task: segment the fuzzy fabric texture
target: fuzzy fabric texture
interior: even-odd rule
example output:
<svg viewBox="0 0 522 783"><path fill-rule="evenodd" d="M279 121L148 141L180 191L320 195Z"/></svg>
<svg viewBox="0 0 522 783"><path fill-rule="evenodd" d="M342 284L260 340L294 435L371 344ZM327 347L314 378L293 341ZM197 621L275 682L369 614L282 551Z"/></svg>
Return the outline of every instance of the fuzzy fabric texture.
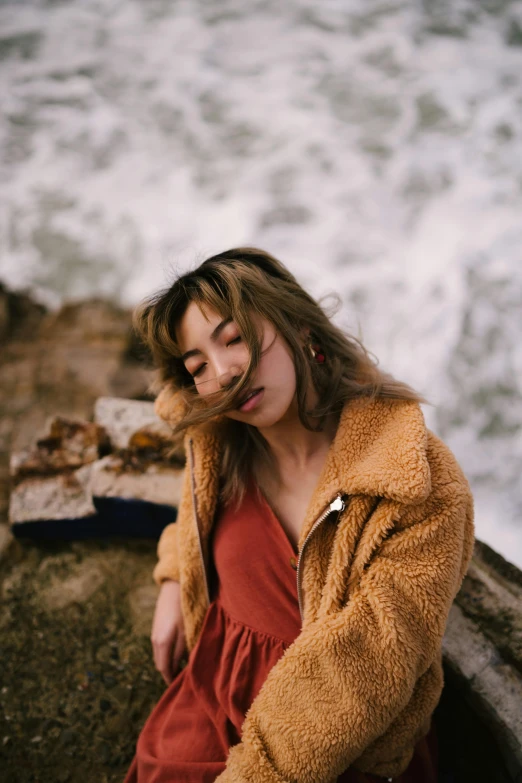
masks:
<svg viewBox="0 0 522 783"><path fill-rule="evenodd" d="M450 608L465 576L474 545L474 508L469 484L451 450L426 427L421 407L417 402L378 399L347 402L303 522L299 543L299 552L313 524L339 491L345 496L346 507L334 524L326 520L311 536L302 559L303 625L300 633L270 672L244 719L241 742L230 748L226 770L217 779L217 783L333 783L348 766L386 778L396 777L408 767L416 742L427 733L443 688L442 641ZM217 502L220 446L211 425L188 428L184 441L190 460L187 464L177 521L165 528L158 545L158 562L153 575L158 585L166 578L179 580L188 651L196 644L208 605L205 569L208 565L208 544ZM184 412L175 395L166 386L155 401L157 414L173 425Z"/></svg>

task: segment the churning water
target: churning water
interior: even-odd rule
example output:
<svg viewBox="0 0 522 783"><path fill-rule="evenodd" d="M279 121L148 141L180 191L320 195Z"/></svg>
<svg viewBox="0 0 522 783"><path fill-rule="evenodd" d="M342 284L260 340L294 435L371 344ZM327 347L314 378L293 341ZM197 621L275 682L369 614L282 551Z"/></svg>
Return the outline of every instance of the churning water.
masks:
<svg viewBox="0 0 522 783"><path fill-rule="evenodd" d="M436 406L423 408L429 425L452 447L471 482L476 502L477 535L522 567L522 398L522 3L505 0L446 0L432 1L304 0L95 0L0 2L0 278L13 288L27 287L48 305L97 293L129 305L206 256L240 244L259 245L280 257L316 297L335 289L344 301L335 321L358 334L386 368L424 392Z"/></svg>

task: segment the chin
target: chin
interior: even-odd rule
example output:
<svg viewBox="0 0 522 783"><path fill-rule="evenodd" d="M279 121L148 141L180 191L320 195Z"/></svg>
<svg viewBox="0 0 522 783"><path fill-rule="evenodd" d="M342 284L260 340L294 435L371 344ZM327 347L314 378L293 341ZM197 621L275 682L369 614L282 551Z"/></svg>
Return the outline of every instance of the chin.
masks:
<svg viewBox="0 0 522 783"><path fill-rule="evenodd" d="M277 424L281 421L292 419L294 418L292 399L288 403L286 400L284 404L274 405L266 410L251 411L249 423L259 428L268 428ZM244 419L246 422L246 415Z"/></svg>

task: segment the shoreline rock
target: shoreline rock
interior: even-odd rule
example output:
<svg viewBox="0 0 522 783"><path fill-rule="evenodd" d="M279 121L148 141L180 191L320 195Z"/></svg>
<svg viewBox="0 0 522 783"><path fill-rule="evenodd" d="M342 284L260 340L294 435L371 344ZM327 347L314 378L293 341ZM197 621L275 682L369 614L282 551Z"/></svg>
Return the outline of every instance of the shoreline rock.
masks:
<svg viewBox="0 0 522 783"><path fill-rule="evenodd" d="M96 401L94 423L60 416L50 420L47 432L23 452L12 454L10 462L13 484L10 496L9 517L12 532L18 537L74 540L94 536L120 535L154 537L159 535L164 525L175 520L180 498L185 457L177 451L173 453L168 427L155 415L153 403L105 397ZM117 526L113 523L122 510Z"/></svg>

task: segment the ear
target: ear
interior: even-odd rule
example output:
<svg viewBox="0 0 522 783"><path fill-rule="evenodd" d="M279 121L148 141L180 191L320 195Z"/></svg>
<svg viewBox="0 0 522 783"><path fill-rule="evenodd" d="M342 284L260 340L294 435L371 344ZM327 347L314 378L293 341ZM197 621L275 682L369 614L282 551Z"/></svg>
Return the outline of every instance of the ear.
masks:
<svg viewBox="0 0 522 783"><path fill-rule="evenodd" d="M300 335L303 348L304 348L307 343L308 341L309 343L310 331L310 327L306 326L303 326L300 330Z"/></svg>

